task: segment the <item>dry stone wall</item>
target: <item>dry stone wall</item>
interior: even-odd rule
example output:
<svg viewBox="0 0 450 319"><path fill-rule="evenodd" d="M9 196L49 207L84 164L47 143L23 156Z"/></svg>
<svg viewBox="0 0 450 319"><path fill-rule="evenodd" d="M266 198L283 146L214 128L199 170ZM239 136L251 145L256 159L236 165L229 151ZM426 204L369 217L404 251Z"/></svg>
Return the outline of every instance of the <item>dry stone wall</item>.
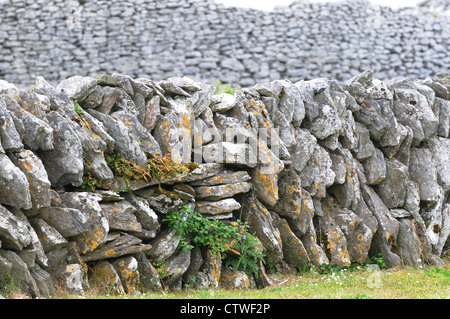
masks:
<svg viewBox="0 0 450 319"><path fill-rule="evenodd" d="M206 217L229 222L239 219L248 223L251 232L256 234L272 267L282 272L336 264L342 267L363 262L380 253L388 267L432 265L441 266L450 246L450 138L450 75L442 73L420 80L407 79L380 81L370 69L342 83L324 78L296 82L277 80L238 90L235 94L215 94L215 87L186 77L175 77L160 81L115 74L91 77L72 76L52 87L42 76L31 90L18 89L13 83L0 80L0 277L2 281L13 279L23 293L33 298L52 296L62 289L80 295L93 280L118 293L137 294L147 290L180 289L187 283L198 288L226 286L245 288L265 287L273 283L260 259L258 273L250 276L240 271L234 272L225 266L220 255L204 245L185 250L179 248L181 236L161 221L169 212L185 205ZM107 155L118 154L130 162L143 165L153 156L170 156L173 162L190 164L190 170L175 177L127 182L115 173L105 160ZM88 175L102 182L95 191L83 189L81 184Z"/></svg>
<svg viewBox="0 0 450 319"><path fill-rule="evenodd" d="M225 7L211 0L156 1L132 0L110 1L86 0L80 1L2 0L0 4L0 77L21 87L32 87L37 76L43 76L53 85L73 75L94 75L100 73L121 73L136 77L148 77L157 81L176 76L187 76L198 81L212 83L218 81L247 86L279 79L288 79L294 82L322 77L343 81L370 68L375 70L381 80L388 80L400 76L416 79L431 76L438 72L448 72L450 43L448 9L428 10L427 6L416 10L397 10L373 5L368 1L345 1L338 3L313 3L298 1L289 7L269 12L249 9Z"/></svg>

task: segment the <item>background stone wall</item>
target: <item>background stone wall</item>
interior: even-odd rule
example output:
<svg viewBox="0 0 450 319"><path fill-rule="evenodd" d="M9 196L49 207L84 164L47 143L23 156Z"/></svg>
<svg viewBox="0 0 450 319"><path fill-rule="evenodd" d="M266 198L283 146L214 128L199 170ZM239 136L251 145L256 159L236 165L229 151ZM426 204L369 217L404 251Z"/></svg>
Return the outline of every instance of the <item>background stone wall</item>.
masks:
<svg viewBox="0 0 450 319"><path fill-rule="evenodd" d="M144 76L158 81L173 76L188 76L196 80L212 83L219 81L246 86L271 80L284 78L294 81L323 77L345 80L369 68L374 69L381 80L401 76L420 78L447 71L450 64L449 48L450 44L448 10L431 12L427 9L440 4L432 1L421 9L395 11L386 7L379 7L363 1L351 1L340 3L311 3L300 1L287 8L269 12L247 9L225 7L209 0L157 1L130 0L122 1L2 0L0 4L0 77L21 86L31 87L39 74L53 84L75 74L122 73L137 77Z"/></svg>

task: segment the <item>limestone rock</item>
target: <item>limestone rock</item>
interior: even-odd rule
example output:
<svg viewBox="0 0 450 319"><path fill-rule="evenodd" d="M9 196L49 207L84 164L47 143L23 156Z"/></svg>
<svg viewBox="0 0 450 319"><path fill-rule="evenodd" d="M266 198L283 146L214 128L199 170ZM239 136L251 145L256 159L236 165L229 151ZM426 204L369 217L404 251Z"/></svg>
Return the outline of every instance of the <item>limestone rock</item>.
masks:
<svg viewBox="0 0 450 319"><path fill-rule="evenodd" d="M355 262L363 264L368 256L369 251L374 233L377 229L372 229L367 225L365 223L363 219L352 211L341 206L330 197L322 201L321 210L326 214L337 224L344 235L347 243L347 249L349 258L351 262Z"/></svg>
<svg viewBox="0 0 450 319"><path fill-rule="evenodd" d="M66 79L62 81L57 85L56 89L63 91L70 96L73 100L80 101L89 95L95 88L97 84L97 80L93 78L89 77L75 76Z"/></svg>
<svg viewBox="0 0 450 319"><path fill-rule="evenodd" d="M437 179L438 184L444 188L445 191L450 190L450 143L449 139L443 138L438 136L430 140L428 144L432 157L432 163L436 169Z"/></svg>
<svg viewBox="0 0 450 319"><path fill-rule="evenodd" d="M377 148L374 148L374 154L370 157L362 162L362 166L364 167L364 171L368 186L369 185L376 185L382 182L387 176L386 161L382 152L382 151Z"/></svg>
<svg viewBox="0 0 450 319"><path fill-rule="evenodd" d="M221 285L222 285L227 289L231 289L246 290L250 288L250 282L247 275L246 276L245 272L239 271L234 272L234 271L230 269L225 267L226 268L222 268L220 280Z"/></svg>
<svg viewBox="0 0 450 319"><path fill-rule="evenodd" d="M80 210L72 208L58 207L44 207L39 210L39 214L37 216L41 218L48 224L57 230L64 238L68 238L72 237L77 236L88 231L89 229L88 220L89 222L89 215L80 211Z"/></svg>
<svg viewBox="0 0 450 319"><path fill-rule="evenodd" d="M429 149L423 148L411 148L411 153L409 171L409 175L411 180L417 183L419 187L420 199L426 202L435 202L438 200L439 192L439 186L437 182L437 173L432 161L432 157Z"/></svg>
<svg viewBox="0 0 450 319"><path fill-rule="evenodd" d="M130 130L122 121L114 119L113 117L104 114L91 109L88 109L89 114L101 122L102 122L107 132L112 138L115 141L114 146L114 151L123 157L135 163L145 167L147 162L147 158L144 152L135 137L131 134Z"/></svg>
<svg viewBox="0 0 450 319"><path fill-rule="evenodd" d="M319 243L323 246L326 254L329 260L330 265L336 264L342 267L350 265L350 256L347 247L347 241L343 232L335 220L331 217L330 212L326 210L322 210L322 205L317 201L315 207L316 211L321 210L321 212L317 214L318 223L319 227L315 230L319 233L318 234Z"/></svg>
<svg viewBox="0 0 450 319"><path fill-rule="evenodd" d="M163 279L165 286L168 287L182 277L187 270L190 264L191 251L189 250L180 249L170 256L161 266L164 267L166 275Z"/></svg>
<svg viewBox="0 0 450 319"><path fill-rule="evenodd" d="M97 264L93 267L92 272L91 279L96 283L98 288L99 288L101 293L106 294L117 294L121 295L125 293L122 283L121 279L113 265L107 260L103 260Z"/></svg>
<svg viewBox="0 0 450 319"><path fill-rule="evenodd" d="M160 224L158 220L158 217L153 209L149 205L148 201L133 194L129 193L130 194L125 194L125 199L132 205L136 208L136 212L134 214L137 220L140 224L143 230L147 230L151 233L151 237L154 238L156 235L160 227Z"/></svg>
<svg viewBox="0 0 450 319"><path fill-rule="evenodd" d="M96 194L84 192L73 192L69 193L60 194L61 201L65 207L77 209L84 214L88 218L87 223L89 229L75 238L76 243L82 254L92 251L102 244L106 242L108 233L111 228L106 214L103 210L103 208L99 203L100 197Z"/></svg>
<svg viewBox="0 0 450 319"><path fill-rule="evenodd" d="M51 275L37 264L30 270L31 277L32 276L33 277L39 290L39 292L40 296L44 298L51 297L55 294L55 289L53 279Z"/></svg>
<svg viewBox="0 0 450 319"><path fill-rule="evenodd" d="M268 173L266 167L259 165L251 171L252 181L255 192L259 200L270 207L275 205L279 199L278 188L278 174Z"/></svg>
<svg viewBox="0 0 450 319"><path fill-rule="evenodd" d="M146 104L144 113L144 117L142 121L142 125L150 132L154 129L155 126L157 121L161 115L160 106L160 97L156 95L156 96L152 97Z"/></svg>
<svg viewBox="0 0 450 319"><path fill-rule="evenodd" d="M304 235L299 237L304 246L312 265L316 267L320 267L324 264L329 264L329 260L324 250L317 242L317 235L314 227L308 229ZM295 232L295 229L292 227L291 229Z"/></svg>
<svg viewBox="0 0 450 319"><path fill-rule="evenodd" d="M375 190L380 197L384 203L389 209L403 206L406 194L405 184L409 176L408 167L403 164L395 159L388 159L385 161L386 165L386 178L381 182L374 187Z"/></svg>
<svg viewBox="0 0 450 319"><path fill-rule="evenodd" d="M150 156L161 156L161 150L159 145L155 139L145 127L141 125L136 116L128 114L121 111L112 113L111 116L120 120L129 128L133 137L139 142L140 146L144 152Z"/></svg>
<svg viewBox="0 0 450 319"><path fill-rule="evenodd" d="M190 85L188 90L191 90L192 94L193 108L193 117L197 117L213 104L214 94L216 87L213 85L201 83L196 83L189 78Z"/></svg>
<svg viewBox="0 0 450 319"><path fill-rule="evenodd" d="M162 214L166 214L170 211L175 207L183 205L183 201L176 193L160 188L143 188L145 189L140 189L136 191L137 195L142 197L147 201L149 206L157 212Z"/></svg>
<svg viewBox="0 0 450 319"><path fill-rule="evenodd" d="M103 87L103 95L101 104L95 108L95 110L106 115L109 114L120 95L120 90L116 88L107 86Z"/></svg>
<svg viewBox="0 0 450 319"><path fill-rule="evenodd" d="M104 244L100 246L93 251L81 256L82 261L85 262L121 257L121 256L133 254L149 250L152 246L148 244L142 244L142 240L141 240L134 236L124 233L120 233L114 240L108 241Z"/></svg>
<svg viewBox="0 0 450 319"><path fill-rule="evenodd" d="M48 267L48 259L45 254L43 246L36 232L30 223L26 216L20 209L14 208L12 211L17 218L23 223L22 226L28 233L30 237L30 244L22 250L19 254L22 259L27 262L27 266L31 269L34 265L36 261L44 267Z"/></svg>
<svg viewBox="0 0 450 319"><path fill-rule="evenodd" d="M60 290L66 291L71 294L84 294L83 286L83 282L84 270L81 264L76 263L74 264L66 264L65 266L61 266L58 270L58 274L54 275L55 277L56 284Z"/></svg>
<svg viewBox="0 0 450 319"><path fill-rule="evenodd" d="M406 103L401 100L394 100L393 107L393 111L399 123L403 124L403 125L411 128L413 135L412 146L418 146L425 137L425 132L424 134L423 126L420 120L420 116L417 111L413 104Z"/></svg>
<svg viewBox="0 0 450 319"><path fill-rule="evenodd" d="M11 268L9 272L9 278L14 281L15 285L20 288L20 291L25 294L32 298L39 298L40 294L39 289L27 266L23 260L18 256L18 254L10 250L0 250L0 256L7 260L11 264Z"/></svg>
<svg viewBox="0 0 450 319"><path fill-rule="evenodd" d="M282 269L283 259L282 241L279 230L273 225L273 218L267 208L257 199L250 199L244 203L244 207L242 212L243 220L249 224L249 231L256 234L264 247L266 255L271 259L276 267Z"/></svg>
<svg viewBox="0 0 450 319"><path fill-rule="evenodd" d="M433 245L433 249L436 254L441 255L447 245L448 240L450 233L450 204L447 203L443 205L441 213L441 219L442 219L440 228L439 237L437 243Z"/></svg>
<svg viewBox="0 0 450 319"><path fill-rule="evenodd" d="M0 205L0 216L2 217L0 220L0 239L2 243L2 247L12 249L19 251L31 244L32 240L31 235L27 228L25 223L22 221L6 208Z"/></svg>
<svg viewBox="0 0 450 319"><path fill-rule="evenodd" d="M145 255L146 254L142 252L134 255L134 256L138 262L138 271L140 275L140 282L144 289L148 290L157 291L162 291L162 285L160 281L160 276L157 270L149 261Z"/></svg>
<svg viewBox="0 0 450 319"><path fill-rule="evenodd" d="M189 97L191 96L190 94L185 91L188 91L193 92L201 90L201 86L200 88L194 81L187 77L172 77L158 83L164 90L164 91Z"/></svg>
<svg viewBox="0 0 450 319"><path fill-rule="evenodd" d="M222 263L221 254L219 253L215 253L210 249L206 249L203 253L203 258L204 262L201 268L201 270L205 275L208 280L209 286L214 289L218 289L221 276Z"/></svg>
<svg viewBox="0 0 450 319"><path fill-rule="evenodd" d="M0 189L3 189L0 193L0 203L11 206L21 208L28 209L32 208L32 203L28 180L25 174L9 159L7 155L0 153Z"/></svg>
<svg viewBox="0 0 450 319"><path fill-rule="evenodd" d="M38 155L41 159L47 171L50 182L56 187L60 187L69 184L76 186L80 186L82 182L82 178L84 170L83 159L83 151L81 143L76 133L72 128L67 119L60 115L59 113L52 111L46 117L49 124L53 129L54 144L54 148L51 150L39 152Z"/></svg>
<svg viewBox="0 0 450 319"><path fill-rule="evenodd" d="M103 150L103 143L106 143L106 148L104 151L111 154L114 150L114 146L115 142L113 138L107 133L106 128L102 122L97 119L87 112L84 112L82 116L82 121L79 121L81 125L88 129L88 133L94 138L98 140L95 144L99 143L98 144L97 149Z"/></svg>
<svg viewBox="0 0 450 319"><path fill-rule="evenodd" d="M127 201L119 201L121 202L105 203L101 203L100 205L103 212L108 222L110 230L114 230L132 232L138 232L142 231L142 227L135 216L136 208Z"/></svg>
<svg viewBox="0 0 450 319"><path fill-rule="evenodd" d="M58 231L47 223L42 219L38 218L34 218L30 220L30 221L37 234L40 241L41 242L45 252L58 248L66 246L68 242Z"/></svg>
<svg viewBox="0 0 450 319"><path fill-rule="evenodd" d="M2 99L0 102L0 138L1 144L4 150L16 151L22 148L23 146L20 135L17 130L12 116L6 107L5 101Z"/></svg>
<svg viewBox="0 0 450 319"><path fill-rule="evenodd" d="M293 146L291 151L290 151L292 163L292 167L298 172L302 171L308 162L312 155L317 144L317 139L308 131L304 129L295 129L295 134L296 144Z"/></svg>
<svg viewBox="0 0 450 319"><path fill-rule="evenodd" d="M153 136L159 145L163 155L171 154L173 160L178 161L176 162L186 161L189 155L190 160L191 145L188 136L191 131L191 126L187 127L179 122L178 114L174 110L170 110L158 119L153 132ZM190 124L186 122L185 124Z"/></svg>
<svg viewBox="0 0 450 319"><path fill-rule="evenodd" d="M445 100L438 97L433 107L433 110L435 115L439 122L437 130L437 135L446 138L449 136L450 130L450 102L449 100Z"/></svg>
<svg viewBox="0 0 450 319"><path fill-rule="evenodd" d="M50 188L51 184L48 178L48 175L41 160L30 150L23 150L20 152L14 153L10 158L13 162L25 175L28 181L31 200L34 209L37 209L41 207L49 207L51 202L50 193Z"/></svg>
<svg viewBox="0 0 450 319"><path fill-rule="evenodd" d="M381 253L388 267L394 267L400 265L401 261L399 256L392 251L392 247L397 246L398 221L394 218L392 216L388 209L373 189L370 186L362 185L362 193L366 204L377 220L378 224L378 228L374 236L369 254L372 255L374 252Z"/></svg>
<svg viewBox="0 0 450 319"><path fill-rule="evenodd" d="M335 179L335 174L332 168L332 162L330 157L328 153L325 149L318 145L316 145L310 159L305 167L299 174L302 182L301 185L303 187L313 196L324 197L326 193L326 188L330 186L334 183Z"/></svg>
<svg viewBox="0 0 450 319"><path fill-rule="evenodd" d="M200 268L203 264L203 262L202 249L198 246L194 246L191 251L191 256L188 269L186 271L183 275L183 280L186 284L191 285L195 285L197 282L197 276L200 272L199 273Z"/></svg>
<svg viewBox="0 0 450 319"><path fill-rule="evenodd" d="M150 241L151 247L146 253L146 255L156 262L161 262L165 260L174 253L181 239L180 235L176 235L175 230L171 229L165 229L158 234L154 240Z"/></svg>
<svg viewBox="0 0 450 319"><path fill-rule="evenodd" d="M256 157L250 148L249 144L236 144L229 142L220 142L218 143L205 145L194 152L199 153L196 158L203 158L203 162L208 163L234 164L239 165L245 165L250 167L254 167L256 163L255 161Z"/></svg>
<svg viewBox="0 0 450 319"><path fill-rule="evenodd" d="M99 85L96 85L95 87L89 95L83 100L82 105L83 108L95 108L101 104L102 103L104 94L103 87Z"/></svg>
<svg viewBox="0 0 450 319"><path fill-rule="evenodd" d="M139 288L140 276L138 269L138 263L136 259L131 256L126 256L128 257L123 257L113 262L113 266L117 272L121 280L124 290L127 294L134 295L140 294Z"/></svg>
<svg viewBox="0 0 450 319"><path fill-rule="evenodd" d="M197 201L195 210L199 213L203 215L209 215L216 216L224 214L235 211L241 208L241 204L233 198L226 198L221 200L213 201Z"/></svg>
<svg viewBox="0 0 450 319"><path fill-rule="evenodd" d="M241 193L245 193L249 191L251 187L251 184L247 182L241 182L239 183L227 184L223 185L207 186L200 186L195 188L196 195L196 199L207 200L218 200L224 198L231 197L237 194Z"/></svg>
<svg viewBox="0 0 450 319"><path fill-rule="evenodd" d="M83 114L79 125L74 122L69 122L72 124L72 128L77 134L81 144L83 152L84 170L85 173L89 173L93 177L102 180L110 180L115 176L105 160L104 153L110 146L98 135L94 131L94 129L102 135L100 136L106 137L106 131L104 135L99 132L103 128L97 128L92 129L91 125L97 125L92 120L88 120ZM107 139L109 143L111 142Z"/></svg>
<svg viewBox="0 0 450 319"><path fill-rule="evenodd" d="M399 229L397 238L398 246L398 254L404 263L413 267L418 267L423 264L421 256L420 241L418 237L417 233L415 229L415 223L411 219L405 218L399 218Z"/></svg>
<svg viewBox="0 0 450 319"><path fill-rule="evenodd" d="M341 119L342 123L342 127L340 130L339 135L341 139L341 144L347 149L353 151L358 147L362 147L358 143L357 129L356 127L357 125L354 119L353 114L351 110L347 110L344 114Z"/></svg>
<svg viewBox="0 0 450 319"><path fill-rule="evenodd" d="M310 260L305 248L303 244L300 239L296 236L290 228L288 222L276 215L274 217L275 221L275 225L279 231L282 243L283 256L285 260L291 267L295 267L297 269L304 269L310 265Z"/></svg>
<svg viewBox="0 0 450 319"><path fill-rule="evenodd" d="M290 222L296 225L296 230L303 235L307 232L308 228L312 227L312 219L314 215L314 210L313 201L310 194L301 187L301 181L299 177L292 168L288 172L279 179L278 183L279 195L282 200L279 200L272 210L276 212L281 216L289 219Z"/></svg>
<svg viewBox="0 0 450 319"><path fill-rule="evenodd" d="M435 115L429 106L426 98L420 93L412 89L397 88L395 92L397 99L394 103L394 113L400 123L406 126L410 126L413 130L414 134L413 146L417 146L420 141L424 139L426 140L436 134L438 128L439 122Z"/></svg>
<svg viewBox="0 0 450 319"><path fill-rule="evenodd" d="M323 139L338 132L342 126L342 122L339 117L337 108L330 95L330 91L326 79L315 79L308 81L314 91L313 104L314 102L316 110L310 111L311 115L306 117L308 120L307 127L311 133L319 140Z"/></svg>
<svg viewBox="0 0 450 319"><path fill-rule="evenodd" d="M214 112L224 112L230 109L234 106L235 101L235 97L233 95L226 93L220 93L222 94L215 95L212 99L211 110Z"/></svg>
<svg viewBox="0 0 450 319"><path fill-rule="evenodd" d="M352 152L357 160L363 161L369 158L374 155L375 148L371 139L370 140L370 135L369 131L365 126L358 122L356 122L355 125L356 130L357 146Z"/></svg>
<svg viewBox="0 0 450 319"><path fill-rule="evenodd" d="M238 183L247 182L251 179L247 171L232 171L226 170L208 178L196 181L190 183L191 186L210 186L234 183Z"/></svg>
<svg viewBox="0 0 450 319"><path fill-rule="evenodd" d="M381 138L389 128L389 120L394 117L391 110L385 107L383 103L378 101L369 99L364 101L361 106L363 106L360 111L354 114L355 120L366 126L369 131L371 138L375 140L380 140Z"/></svg>

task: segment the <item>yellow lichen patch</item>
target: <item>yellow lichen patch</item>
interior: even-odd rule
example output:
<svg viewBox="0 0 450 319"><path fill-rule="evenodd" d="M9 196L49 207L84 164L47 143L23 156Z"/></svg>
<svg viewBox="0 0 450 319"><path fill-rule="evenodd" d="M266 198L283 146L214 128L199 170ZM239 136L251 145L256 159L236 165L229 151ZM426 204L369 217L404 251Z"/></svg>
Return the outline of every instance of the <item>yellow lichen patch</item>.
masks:
<svg viewBox="0 0 450 319"><path fill-rule="evenodd" d="M190 133L191 123L191 117L187 114L183 114L181 118L181 121L179 127L181 128L185 128L189 130Z"/></svg>
<svg viewBox="0 0 450 319"><path fill-rule="evenodd" d="M106 251L105 254L106 257L112 257L116 255L116 253L114 249L110 249Z"/></svg>
<svg viewBox="0 0 450 319"><path fill-rule="evenodd" d="M220 272L222 264L221 261L221 257L220 253L216 253L218 254L213 254L211 259L213 267L212 266L211 272L212 278L212 282L216 282L218 283L220 279Z"/></svg>
<svg viewBox="0 0 450 319"><path fill-rule="evenodd" d="M364 235L360 233L360 234L357 235L357 240L359 241L363 241L364 239Z"/></svg>
<svg viewBox="0 0 450 319"><path fill-rule="evenodd" d="M278 191L278 187L276 183L277 178L277 174L262 174L260 169L257 169L256 172L254 180L254 184L258 184L262 189L262 190L266 195L267 200L275 204L278 199L279 194Z"/></svg>
<svg viewBox="0 0 450 319"><path fill-rule="evenodd" d="M98 226L96 226L95 231L90 233L83 233L83 239L85 244L83 254L85 254L94 250L103 242L106 236L105 231L102 227Z"/></svg>
<svg viewBox="0 0 450 319"><path fill-rule="evenodd" d="M34 171L33 170L32 164L31 166L27 161L28 160L24 160L23 163L24 167L30 172Z"/></svg>

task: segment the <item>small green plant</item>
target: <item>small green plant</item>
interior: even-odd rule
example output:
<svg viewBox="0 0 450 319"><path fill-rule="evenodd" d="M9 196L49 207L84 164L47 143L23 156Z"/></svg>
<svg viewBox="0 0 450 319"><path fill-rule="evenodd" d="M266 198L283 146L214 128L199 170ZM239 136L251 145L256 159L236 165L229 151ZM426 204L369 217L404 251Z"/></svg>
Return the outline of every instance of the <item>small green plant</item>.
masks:
<svg viewBox="0 0 450 319"><path fill-rule="evenodd" d="M339 272L342 268L339 265L335 264L331 265L323 263L321 266L320 271L323 274L330 274Z"/></svg>
<svg viewBox="0 0 450 319"><path fill-rule="evenodd" d="M226 265L233 266L234 271L241 270L247 273L255 273L258 268L257 261L264 258L263 248L256 236L252 235L248 232L248 225L239 220L229 223L225 223L218 219L213 219L207 218L197 212L193 211L186 205L179 211L175 210L167 214L163 220L168 226L176 231L176 234L182 236L179 244L180 249L192 249L194 245L207 247L211 249L213 254L220 253L223 260L227 257L227 252L232 251L240 257L236 258L231 258L227 260Z"/></svg>
<svg viewBox="0 0 450 319"><path fill-rule="evenodd" d="M124 158L119 155L115 154L113 155L106 155L105 159L110 168L111 168L116 176L121 176L128 180L135 180L148 182L154 178L156 179L167 178L172 178L179 174L187 173L196 168L196 164L185 164L172 161L169 153L164 156L156 156L148 160L146 167L144 167Z"/></svg>
<svg viewBox="0 0 450 319"><path fill-rule="evenodd" d="M277 270L274 262L272 258L271 257L267 257L265 260L265 264L266 272L269 274L273 274L277 273Z"/></svg>
<svg viewBox="0 0 450 319"><path fill-rule="evenodd" d="M163 260L159 262L154 261L150 260L151 264L154 266L160 277L162 279L166 278L169 275L167 270L164 266L165 260Z"/></svg>
<svg viewBox="0 0 450 319"><path fill-rule="evenodd" d="M384 259L381 254L382 253L377 253L377 254L371 257L371 263L377 265L382 269L386 268L386 263Z"/></svg>
<svg viewBox="0 0 450 319"><path fill-rule="evenodd" d="M88 191L94 192L95 190L100 188L104 189L108 189L112 186L111 185L100 180L92 176L90 172L87 172L83 177L81 187L82 188Z"/></svg>
<svg viewBox="0 0 450 319"><path fill-rule="evenodd" d="M239 90L241 88L238 84L237 86L233 88L230 84L223 84L219 81L213 86L215 86L215 90L214 94L216 94L227 93L231 95L235 95L235 91Z"/></svg>
<svg viewBox="0 0 450 319"><path fill-rule="evenodd" d="M15 293L20 292L20 289L17 282L15 277L11 275L7 275L0 278L0 295L6 296L11 295Z"/></svg>
<svg viewBox="0 0 450 319"><path fill-rule="evenodd" d="M108 165L112 170L115 176L121 176L128 180L135 180L149 182L152 178L151 174L147 170L141 166L133 162L126 159L119 155L111 155L107 154L105 158Z"/></svg>
<svg viewBox="0 0 450 319"><path fill-rule="evenodd" d="M192 163L189 164L177 163L171 160L170 153L162 157L154 157L148 160L146 168L139 165L116 154L106 154L105 157L107 164L112 170L114 175L123 177L127 184L131 180L149 182L153 179L172 178L179 174L184 174L189 172L196 168L198 164ZM95 178L89 172L84 175L81 187L90 191L94 191L99 188L106 189L111 189L111 185ZM117 193L122 192L128 192L128 190L116 190Z"/></svg>
<svg viewBox="0 0 450 319"><path fill-rule="evenodd" d="M240 236L239 229L239 225L228 225L217 219L209 219L197 212L190 210L188 206L186 205L182 207L181 212L175 211L170 212L163 221L171 228L175 230L178 235L183 235L180 244L181 248L186 249L191 249L194 247L190 243L195 245L208 247L212 249L213 254L224 253L230 249L230 243L231 239Z"/></svg>
<svg viewBox="0 0 450 319"><path fill-rule="evenodd" d="M262 254L263 248L260 242L256 236L249 233L245 233L245 239L240 242L239 245L240 256L237 258L231 258L226 262L226 266L231 266L235 271L240 270L245 272L249 277L252 274L257 274L258 270L258 260L263 260L264 255Z"/></svg>
<svg viewBox="0 0 450 319"><path fill-rule="evenodd" d="M75 100L73 103L75 111L78 115L83 115L84 113L83 109L80 106Z"/></svg>
<svg viewBox="0 0 450 319"><path fill-rule="evenodd" d="M34 90L39 84L40 81L39 78L36 78L35 84L33 86L30 90Z"/></svg>

